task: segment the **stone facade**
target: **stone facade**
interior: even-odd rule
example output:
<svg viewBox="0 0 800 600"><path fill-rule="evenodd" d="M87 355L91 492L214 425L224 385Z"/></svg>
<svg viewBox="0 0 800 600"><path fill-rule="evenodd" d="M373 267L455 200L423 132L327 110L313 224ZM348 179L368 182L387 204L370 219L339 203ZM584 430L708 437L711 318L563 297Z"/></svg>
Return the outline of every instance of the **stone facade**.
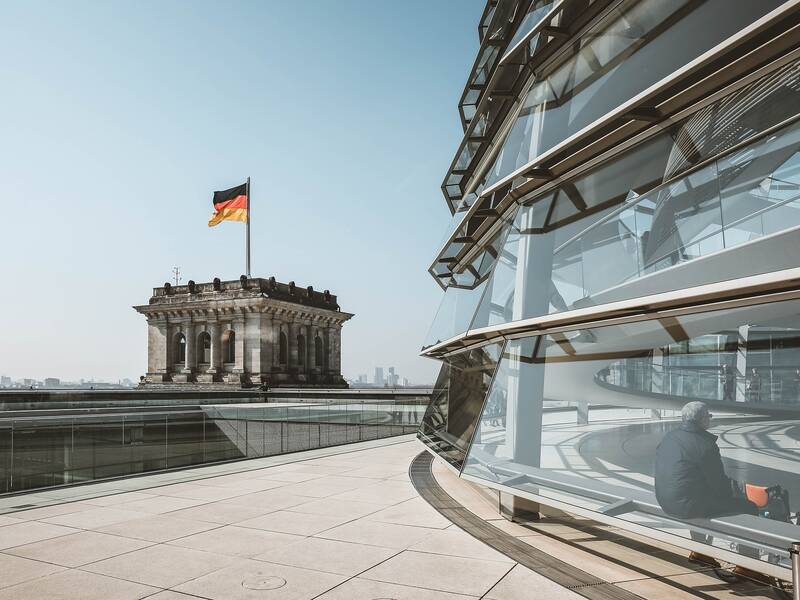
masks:
<svg viewBox="0 0 800 600"><path fill-rule="evenodd" d="M173 286L168 283L154 289L148 304L132 307L148 319L148 365L146 382L150 384L226 384L244 387L298 386L347 387L341 373L341 325L354 315L340 311L336 296L327 291L321 292L276 281L274 277L267 279L242 277L238 280L203 283L189 281L187 285Z"/></svg>

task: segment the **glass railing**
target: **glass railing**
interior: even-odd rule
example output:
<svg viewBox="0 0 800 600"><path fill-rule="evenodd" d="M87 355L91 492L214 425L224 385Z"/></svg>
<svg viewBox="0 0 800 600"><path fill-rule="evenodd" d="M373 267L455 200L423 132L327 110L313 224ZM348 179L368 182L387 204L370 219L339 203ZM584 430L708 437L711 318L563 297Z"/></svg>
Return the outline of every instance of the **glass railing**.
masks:
<svg viewBox="0 0 800 600"><path fill-rule="evenodd" d="M207 404L220 404L264 402L264 395L256 390L240 390L226 391L168 390L160 391L136 389L122 390L54 389L0 389L0 414L9 411L53 409L85 409L89 408L191 406Z"/></svg>
<svg viewBox="0 0 800 600"><path fill-rule="evenodd" d="M745 373L739 373L727 365L702 367L677 367L652 364L653 358L628 360L611 363L597 373L596 380L600 384L633 394L648 394L712 402L743 403L768 407L782 406L795 408L800 406L800 368L790 366L778 367L772 366L754 367Z"/></svg>
<svg viewBox="0 0 800 600"><path fill-rule="evenodd" d="M427 397L386 401L319 402L312 404L266 404L247 406L222 405L118 411L36 411L0 418L0 493L81 483L106 478L130 476L142 473L214 462L268 456L415 433L428 402Z"/></svg>
<svg viewBox="0 0 800 600"><path fill-rule="evenodd" d="M648 193L576 235L555 250L553 263L554 285L568 305L599 294L612 287L679 264L795 227L800 225L800 125L795 124L777 133L745 147L712 163L706 167Z"/></svg>

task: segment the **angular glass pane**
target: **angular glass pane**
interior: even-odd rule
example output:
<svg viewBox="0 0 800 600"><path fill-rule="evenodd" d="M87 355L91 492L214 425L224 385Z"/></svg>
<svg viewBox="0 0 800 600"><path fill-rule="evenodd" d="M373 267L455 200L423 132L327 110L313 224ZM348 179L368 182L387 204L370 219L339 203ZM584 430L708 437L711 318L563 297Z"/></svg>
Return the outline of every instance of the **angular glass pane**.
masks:
<svg viewBox="0 0 800 600"><path fill-rule="evenodd" d="M487 186L494 184L673 72L781 4L779 0L731 3L727 0L708 0L698 3L690 3L686 0L667 2L660 0L644 0L637 2L624 2L583 36L579 50L543 79L535 82L522 103L520 111L486 180Z"/></svg>
<svg viewBox="0 0 800 600"><path fill-rule="evenodd" d="M509 341L503 351L462 472L542 497L596 511L641 525L788 566L787 543L796 533L796 525L787 518L769 519L764 516L788 508L791 514L800 509L800 449L797 419L800 414L800 301L796 300ZM759 509L741 499L744 484L779 487L788 492L786 505L777 491L773 505ZM695 423L682 423L681 408L692 401L703 401L713 414L708 432L700 411ZM676 456L675 439L693 449ZM722 461L714 463L713 448L718 448Z"/></svg>
<svg viewBox="0 0 800 600"><path fill-rule="evenodd" d="M553 0L538 0L532 3L507 47L509 50L514 49L517 44L535 27L539 24L540 20L550 11L554 3Z"/></svg>
<svg viewBox="0 0 800 600"><path fill-rule="evenodd" d="M638 235L641 239L641 250L646 273L656 271L721 249L723 244L721 218L722 220L716 164L707 167L660 189L657 193L648 195L648 202L652 204L652 218L647 228L638 230Z"/></svg>
<svg viewBox="0 0 800 600"><path fill-rule="evenodd" d="M518 269L517 259L524 243L522 239L527 238L534 232L541 231L550 209L553 197L547 197L520 209L500 252L479 307L470 328L472 329L494 325L522 318L522 305L514 303L514 292L518 283L516 276Z"/></svg>
<svg viewBox="0 0 800 600"><path fill-rule="evenodd" d="M427 409L421 423L418 435L419 439L425 443L454 466L460 468L463 461L479 415L483 404L484 398L499 358L501 344L492 344L476 349L466 351L448 358L444 361Z"/></svg>
<svg viewBox="0 0 800 600"><path fill-rule="evenodd" d="M732 246L778 232L800 224L800 142L800 126L796 125L721 159L719 163L719 181L722 200L722 214L725 227L725 246Z"/></svg>
<svg viewBox="0 0 800 600"><path fill-rule="evenodd" d="M473 262L466 270L453 276L453 281L446 290L436 315L424 343L423 347L428 347L451 338L467 330L474 317L484 291L488 277L497 260L510 224L506 224L494 237L487 247Z"/></svg>

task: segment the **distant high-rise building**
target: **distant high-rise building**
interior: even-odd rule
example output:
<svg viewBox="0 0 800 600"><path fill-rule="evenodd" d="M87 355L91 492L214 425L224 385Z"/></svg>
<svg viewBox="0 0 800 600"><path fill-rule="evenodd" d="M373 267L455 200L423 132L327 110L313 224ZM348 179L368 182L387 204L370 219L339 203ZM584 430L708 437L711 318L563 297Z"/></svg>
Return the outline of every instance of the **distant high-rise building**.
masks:
<svg viewBox="0 0 800 600"><path fill-rule="evenodd" d="M7 376L4 376L0 377L0 386L5 387L10 387L12 382L11 377Z"/></svg>
<svg viewBox="0 0 800 600"><path fill-rule="evenodd" d="M382 367L376 367L374 375L374 383L376 386L383 387L385 383L383 369Z"/></svg>
<svg viewBox="0 0 800 600"><path fill-rule="evenodd" d="M398 378L395 371L395 367L389 367L388 370L388 383L391 387L395 387L397 385L398 379Z"/></svg>
<svg viewBox="0 0 800 600"><path fill-rule="evenodd" d="M401 381L402 387L409 387L409 382L408 378L404 377L403 377Z"/></svg>
<svg viewBox="0 0 800 600"><path fill-rule="evenodd" d="M44 381L44 386L48 388L55 387L59 387L61 382L59 378L45 378Z"/></svg>

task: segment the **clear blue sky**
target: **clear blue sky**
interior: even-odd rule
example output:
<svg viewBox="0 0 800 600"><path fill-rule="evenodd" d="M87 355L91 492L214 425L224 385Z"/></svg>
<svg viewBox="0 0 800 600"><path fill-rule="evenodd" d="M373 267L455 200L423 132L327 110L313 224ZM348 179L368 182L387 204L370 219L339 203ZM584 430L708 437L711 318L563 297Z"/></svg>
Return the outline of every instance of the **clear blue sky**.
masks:
<svg viewBox="0 0 800 600"><path fill-rule="evenodd" d="M431 381L439 364L416 356L442 294L426 271L450 217L438 187L461 138L456 105L478 47L476 26L485 0L350 0L218 2L191 1L53 2L22 0L0 2L0 194L3 204L0 333L0 373L21 377L136 377L146 371L146 325L130 306L146 302L152 288L168 280L173 265L180 265L186 280L235 279L244 271L244 225L230 222L208 229L211 193L253 178L253 274L330 290L339 295L342 308L357 315L344 329L343 372L349 377L391 364L412 380Z"/></svg>

